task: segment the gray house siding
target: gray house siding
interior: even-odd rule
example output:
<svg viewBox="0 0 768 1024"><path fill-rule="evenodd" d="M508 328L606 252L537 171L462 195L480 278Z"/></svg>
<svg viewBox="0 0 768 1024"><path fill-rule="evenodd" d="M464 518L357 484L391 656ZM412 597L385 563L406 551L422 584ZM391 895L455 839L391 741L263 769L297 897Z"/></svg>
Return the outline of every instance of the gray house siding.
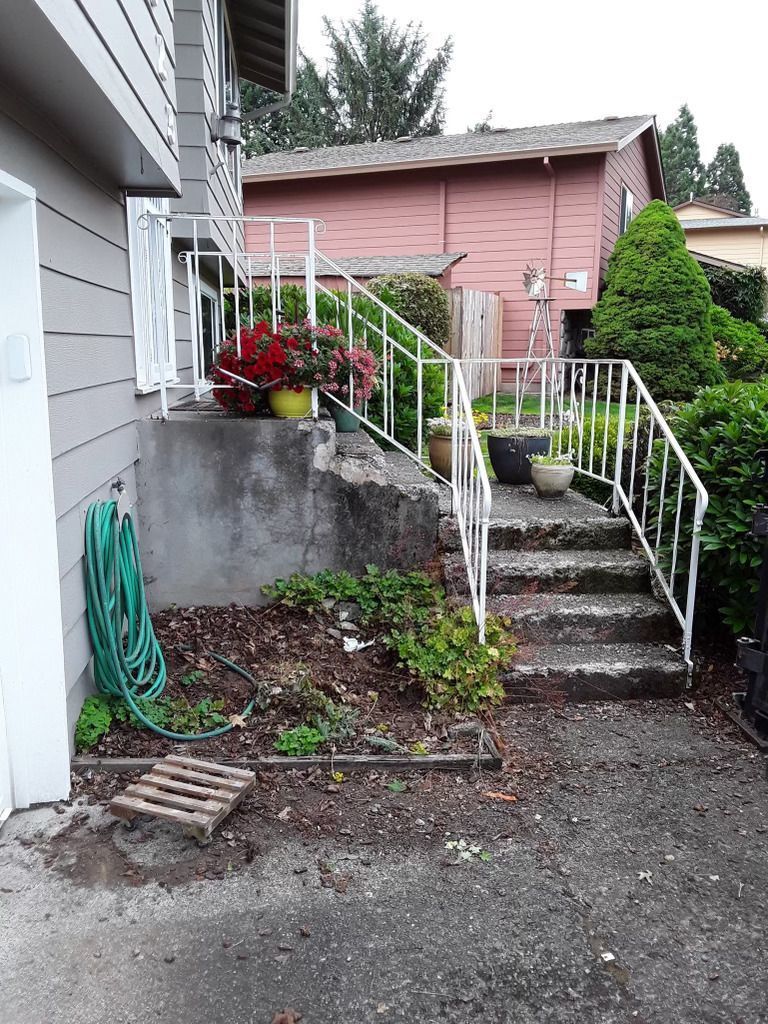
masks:
<svg viewBox="0 0 768 1024"><path fill-rule="evenodd" d="M84 513L91 500L110 497L110 484L118 475L125 480L130 495L136 495L134 465L138 455L136 421L159 409L159 394L137 395L125 202L121 192L92 174L88 163L36 112L0 90L0 162L2 169L36 188L41 288L61 587L65 659L70 725L76 716L84 696L92 689L89 668L91 648L85 615L85 582L83 560ZM174 259L173 270L178 373L182 380L190 380L191 352L185 268Z"/></svg>
<svg viewBox="0 0 768 1024"><path fill-rule="evenodd" d="M179 212L191 212L223 217L242 217L242 199L229 177L228 169L223 164L219 145L210 139L219 113L217 98L216 33L217 0L176 0L176 19L175 26L177 93L179 109L179 139L182 174L182 199L171 202L172 209ZM225 251L232 250L232 227L212 225L208 247Z"/></svg>
<svg viewBox="0 0 768 1024"><path fill-rule="evenodd" d="M173 35L173 11L171 0L122 0L18 0L3 21L2 80L18 94L44 112L81 151L91 153L92 166L98 166L108 180L119 181L122 186L178 195L179 182ZM111 145L94 146L94 139L110 139ZM29 39L34 40L34 54L30 60Z"/></svg>

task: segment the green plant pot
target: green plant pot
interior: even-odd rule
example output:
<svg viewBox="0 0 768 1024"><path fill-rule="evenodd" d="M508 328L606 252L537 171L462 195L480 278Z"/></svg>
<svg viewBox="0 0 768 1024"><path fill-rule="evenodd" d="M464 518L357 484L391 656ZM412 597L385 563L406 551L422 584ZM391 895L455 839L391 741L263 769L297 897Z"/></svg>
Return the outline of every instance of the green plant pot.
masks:
<svg viewBox="0 0 768 1024"><path fill-rule="evenodd" d="M335 423L337 432L344 433L356 432L359 428L360 422L358 415L362 407L356 405L354 413L332 401L329 404L329 411Z"/></svg>

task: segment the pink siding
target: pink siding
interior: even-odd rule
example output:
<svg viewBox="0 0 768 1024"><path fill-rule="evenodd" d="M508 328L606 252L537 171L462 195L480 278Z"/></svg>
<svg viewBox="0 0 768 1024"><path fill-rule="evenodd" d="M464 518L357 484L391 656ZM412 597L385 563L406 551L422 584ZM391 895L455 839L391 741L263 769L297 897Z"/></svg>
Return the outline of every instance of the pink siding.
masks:
<svg viewBox="0 0 768 1024"><path fill-rule="evenodd" d="M438 252L465 252L469 255L451 269L451 284L500 293L504 301L504 355L525 354L532 307L522 287L522 272L527 262L543 263L555 278L569 271L587 271L588 291L582 294L554 283L551 288L553 324L557 332L561 310L590 308L595 300L598 285L594 275L604 247L618 231L611 227L613 211L603 210L602 193L605 158L601 155L552 158L549 169L542 160L378 173L245 185L245 212L249 215L315 216L324 219L327 231L318 238L318 248L331 256L424 254ZM296 247L301 229L281 228L277 243L283 252ZM248 227L248 243L250 250L265 250L266 232ZM636 157L627 152L609 157L621 168L631 164L637 179L642 171L631 163ZM638 208L647 201L647 174L645 187L629 184L636 196Z"/></svg>
<svg viewBox="0 0 768 1024"><path fill-rule="evenodd" d="M621 189L624 184L634 195L634 211L635 215L649 202L658 195L651 182L643 137L635 139L619 152L606 154L605 171L604 201L600 254L601 276L604 276L608 260L618 235L619 227Z"/></svg>

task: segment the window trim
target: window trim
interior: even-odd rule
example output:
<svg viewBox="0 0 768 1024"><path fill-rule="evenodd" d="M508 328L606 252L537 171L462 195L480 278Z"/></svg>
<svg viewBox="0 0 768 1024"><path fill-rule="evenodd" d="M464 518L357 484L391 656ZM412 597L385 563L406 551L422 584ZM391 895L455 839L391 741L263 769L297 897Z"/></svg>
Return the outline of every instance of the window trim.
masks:
<svg viewBox="0 0 768 1024"><path fill-rule="evenodd" d="M626 231L634 216L634 194L626 184L622 181L620 193L619 228L619 236L622 236Z"/></svg>
<svg viewBox="0 0 768 1024"><path fill-rule="evenodd" d="M204 296L210 300L215 311L216 322L212 324L212 357L215 356L217 345L221 345L222 306L220 292L201 278L200 281L200 288L201 296ZM201 337L199 347L201 356L204 355L203 339ZM204 378L206 370L203 364L200 369Z"/></svg>
<svg viewBox="0 0 768 1024"><path fill-rule="evenodd" d="M163 334L168 358L165 362L165 384L178 383L173 286L171 236L169 223L160 222L164 237L164 281L159 282L151 271L149 246L151 237L148 228L140 226L139 220L144 213L168 213L171 202L167 199L126 196L126 213L128 232L128 249L135 369L135 390L137 394L149 394L161 390L161 377L157 325L154 315L161 292L165 299L165 330Z"/></svg>

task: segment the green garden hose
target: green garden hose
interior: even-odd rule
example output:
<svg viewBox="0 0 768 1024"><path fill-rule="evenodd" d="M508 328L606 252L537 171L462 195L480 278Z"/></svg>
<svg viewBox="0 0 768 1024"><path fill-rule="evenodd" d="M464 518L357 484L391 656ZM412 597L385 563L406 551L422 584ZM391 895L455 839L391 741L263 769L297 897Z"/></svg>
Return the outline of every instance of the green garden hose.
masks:
<svg viewBox="0 0 768 1024"><path fill-rule="evenodd" d="M155 635L146 601L137 537L130 514L119 515L118 501L94 502L87 509L85 532L88 623L94 651L94 675L97 686L102 693L122 698L139 721L157 734L178 741L206 740L232 731L233 723L199 734L176 733L158 726L143 713L136 701L154 700L161 696L167 679L165 660ZM219 654L207 651L207 655L256 686L254 678L241 667ZM245 719L252 711L256 701L254 697L239 716Z"/></svg>

